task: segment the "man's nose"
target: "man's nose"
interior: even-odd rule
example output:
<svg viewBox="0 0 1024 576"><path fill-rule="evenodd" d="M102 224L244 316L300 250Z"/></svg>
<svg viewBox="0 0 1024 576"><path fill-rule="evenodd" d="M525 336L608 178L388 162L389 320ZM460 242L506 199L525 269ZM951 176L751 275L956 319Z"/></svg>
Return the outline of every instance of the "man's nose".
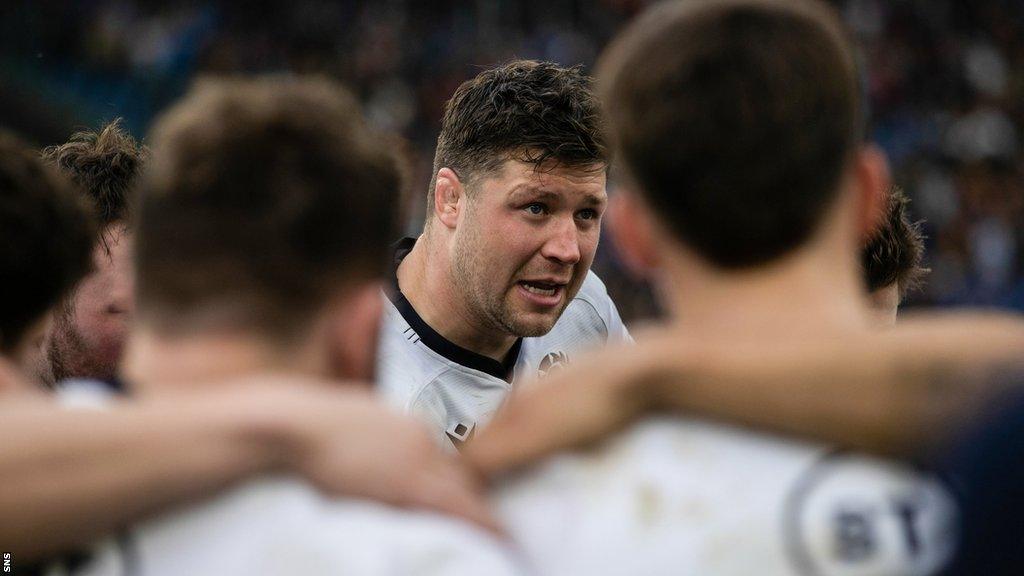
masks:
<svg viewBox="0 0 1024 576"><path fill-rule="evenodd" d="M579 245L578 230L574 221L570 218L558 222L557 227L542 248L542 255L546 258L557 261L563 264L572 265L577 263L581 258Z"/></svg>

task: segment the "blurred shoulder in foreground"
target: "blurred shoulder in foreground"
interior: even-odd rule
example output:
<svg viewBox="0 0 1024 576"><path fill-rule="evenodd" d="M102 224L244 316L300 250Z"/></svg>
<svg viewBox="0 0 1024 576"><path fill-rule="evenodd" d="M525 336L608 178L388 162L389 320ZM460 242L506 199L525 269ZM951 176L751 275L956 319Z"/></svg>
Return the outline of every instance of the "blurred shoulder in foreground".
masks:
<svg viewBox="0 0 1024 576"><path fill-rule="evenodd" d="M813 342L748 345L694 340L668 330L642 335L640 346L591 360L517 396L467 451L467 457L488 472L519 467L520 473L498 475L498 512L530 558L555 574L573 570L625 573L629 568L652 574L668 565L701 573L750 574L840 573L845 574L934 574L953 554L958 526L957 507L941 481L914 468L799 439L793 435L828 436L926 461L996 393L1014 385L994 376L1013 370L1024 342L1024 324L1017 317L963 313L914 318L884 334ZM786 388L793 390L791 406L771 405L775 415L792 413L794 425L781 436L759 432L759 407ZM746 413L734 411L741 404L731 397L729 410L715 411L715 398L747 393ZM547 460L539 457L557 448L575 449ZM844 408L829 409L829 398L844 396ZM657 415L667 410L685 415L686 419Z"/></svg>

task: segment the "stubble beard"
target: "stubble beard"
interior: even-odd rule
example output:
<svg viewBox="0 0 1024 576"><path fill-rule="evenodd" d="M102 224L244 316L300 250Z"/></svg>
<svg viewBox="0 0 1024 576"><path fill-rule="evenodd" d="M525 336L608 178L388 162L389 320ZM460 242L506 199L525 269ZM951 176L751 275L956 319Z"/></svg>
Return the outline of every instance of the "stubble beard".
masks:
<svg viewBox="0 0 1024 576"><path fill-rule="evenodd" d="M51 387L64 380L75 378L87 378L105 380L112 378L115 372L115 366L106 365L106 363L97 361L84 337L75 324L71 314L61 314L54 322L53 331L47 344L45 358L46 366L43 372L43 379Z"/></svg>
<svg viewBox="0 0 1024 576"><path fill-rule="evenodd" d="M490 269L489 263L479 260L480 251L465 248L476 244L474 234L470 234L466 241L457 245L453 255L453 284L461 294L463 300L472 316L480 320L487 328L517 337L537 337L545 335L551 330L566 307L568 300L563 303L554 318L547 322L541 323L525 321L509 302L512 291L516 289L515 284L506 286L500 291L492 290L498 280L488 273Z"/></svg>

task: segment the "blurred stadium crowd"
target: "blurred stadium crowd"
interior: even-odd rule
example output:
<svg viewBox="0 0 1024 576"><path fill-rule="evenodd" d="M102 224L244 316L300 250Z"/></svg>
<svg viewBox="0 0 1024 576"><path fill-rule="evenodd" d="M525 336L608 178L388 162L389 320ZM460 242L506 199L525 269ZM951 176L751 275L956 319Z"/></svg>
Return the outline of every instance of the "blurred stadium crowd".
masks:
<svg viewBox="0 0 1024 576"><path fill-rule="evenodd" d="M340 79L357 91L373 124L403 133L409 141L414 170L409 214L421 214L422 191L429 177L441 108L457 85L486 67L515 57L590 64L617 28L649 3L641 0L429 2L391 1L369 3L308 0L263 4L244 12L223 1L107 2L8 2L0 10L0 121L44 146L63 141L74 127L93 126L120 115L131 133L142 136L157 112L182 93L197 72L319 71ZM858 36L867 72L864 88L869 96L871 132L889 154L896 183L908 190L913 218L924 220L926 265L932 270L921 291L909 295L909 305L990 305L1024 310L1024 187L1021 146L1024 117L1024 3L1005 0L954 1L850 0L838 3L845 20ZM625 276L606 242L595 264L627 322L657 314L649 290Z"/></svg>

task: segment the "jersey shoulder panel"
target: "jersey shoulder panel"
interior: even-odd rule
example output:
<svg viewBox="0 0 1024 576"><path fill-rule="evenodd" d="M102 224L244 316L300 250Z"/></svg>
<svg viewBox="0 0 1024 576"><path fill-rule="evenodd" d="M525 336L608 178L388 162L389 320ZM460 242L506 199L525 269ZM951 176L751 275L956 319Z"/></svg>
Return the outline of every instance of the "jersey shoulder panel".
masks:
<svg viewBox="0 0 1024 576"><path fill-rule="evenodd" d="M510 575L517 573L515 561L507 549L474 527L433 514L402 511L369 501L325 498L303 482L290 479L264 479L245 484L208 503L191 507L142 524L131 532L131 551L124 551L122 561L136 562L146 576L168 576L184 574L216 574L225 576L293 574L316 575L341 574L362 575L441 574L472 573ZM113 565L108 554L106 563L96 562L79 572L79 576L101 576L100 567Z"/></svg>
<svg viewBox="0 0 1024 576"><path fill-rule="evenodd" d="M390 301L382 295L385 301L382 325L377 354L377 390L387 403L403 411L409 411L413 400L418 396L422 389L451 367L451 363L420 343L417 335Z"/></svg>
<svg viewBox="0 0 1024 576"><path fill-rule="evenodd" d="M594 301L599 301L609 298L607 288L605 284L593 270L589 270L579 291L577 296Z"/></svg>
<svg viewBox="0 0 1024 576"><path fill-rule="evenodd" d="M608 294L606 286L596 273L590 270L574 299L587 304L592 311L604 326L604 331L606 335L610 327L609 311L615 309L614 304Z"/></svg>
<svg viewBox="0 0 1024 576"><path fill-rule="evenodd" d="M486 424L500 407L510 390L510 385L504 381L475 371L451 369L443 372L424 386L410 402L410 412L426 420L443 447L457 447L472 437L477 427Z"/></svg>
<svg viewBox="0 0 1024 576"><path fill-rule="evenodd" d="M948 559L953 546L950 534L956 519L955 507L939 483L896 465L859 456L827 457L827 448L693 420L653 418L623 433L595 452L567 454L549 460L529 474L506 482L497 490L497 511L529 559L551 573L613 573L796 576L807 574L858 576L888 574L919 576L935 574Z"/></svg>
<svg viewBox="0 0 1024 576"><path fill-rule="evenodd" d="M591 270L588 274L575 299L588 306L604 326L603 331L606 338L610 343L623 342L633 342L612 299L611 298L603 281Z"/></svg>

